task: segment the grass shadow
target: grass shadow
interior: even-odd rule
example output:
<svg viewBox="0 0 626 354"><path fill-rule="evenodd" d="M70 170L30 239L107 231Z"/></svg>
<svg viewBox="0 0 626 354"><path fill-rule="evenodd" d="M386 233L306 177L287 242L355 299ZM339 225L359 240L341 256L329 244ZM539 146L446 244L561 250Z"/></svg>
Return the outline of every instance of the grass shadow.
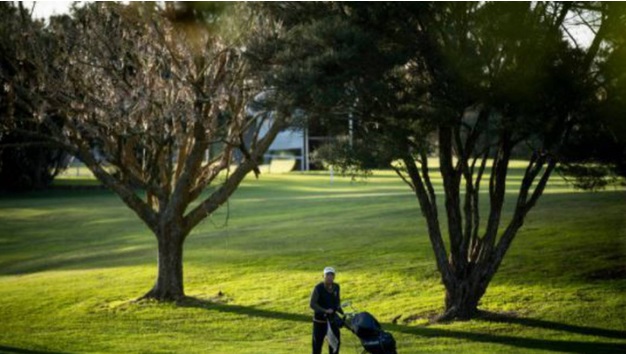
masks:
<svg viewBox="0 0 626 354"><path fill-rule="evenodd" d="M32 350L20 348L11 347L2 345L0 345L0 351L1 353L14 354L18 354L16 353L23 354L64 354L60 352L39 351L37 350Z"/></svg>
<svg viewBox="0 0 626 354"><path fill-rule="evenodd" d="M307 323L312 321L312 316L309 316L298 314L266 310L245 306L227 304L221 301L220 297L216 297L209 300L190 297L186 297L186 298L177 302L177 306L184 307L191 307L217 311L227 313L270 319L283 320L297 322L305 322Z"/></svg>
<svg viewBox="0 0 626 354"><path fill-rule="evenodd" d="M409 326L386 323L382 323L384 330L429 338L452 338L476 342L501 344L519 348L544 350L557 352L580 353L624 353L626 349L626 343L596 342L557 340L539 339L461 331L419 326ZM309 323L312 316L268 310L245 306L225 304L217 298L206 300L195 298L187 298L177 303L182 307L192 307L234 314L271 319ZM623 338L616 335L624 332L557 324L564 330L576 330L576 333L592 335L609 334L611 338ZM555 325L549 321L533 320L529 319L531 324ZM559 326L552 326L551 329L559 329Z"/></svg>
<svg viewBox="0 0 626 354"><path fill-rule="evenodd" d="M414 327L384 323L383 327L388 330L401 333L421 336L427 338L431 338L444 337L484 343L492 343L506 345L519 348L571 353L624 353L626 350L626 343L598 342L559 340L541 339L481 333L421 327Z"/></svg>
<svg viewBox="0 0 626 354"><path fill-rule="evenodd" d="M476 319L481 321L501 323L514 324L530 327L561 331L585 335L619 339L626 339L626 331L580 326L563 323L542 320L530 318L518 317L509 315L483 311L480 316Z"/></svg>
<svg viewBox="0 0 626 354"><path fill-rule="evenodd" d="M156 251L149 247L139 247L139 248L128 250L112 250L100 251L93 254L79 255L63 257L63 254L48 259L34 256L28 258L6 262L0 262L0 275L7 275L11 276L31 274L45 271L60 270L80 270L113 267L142 265L154 260Z"/></svg>

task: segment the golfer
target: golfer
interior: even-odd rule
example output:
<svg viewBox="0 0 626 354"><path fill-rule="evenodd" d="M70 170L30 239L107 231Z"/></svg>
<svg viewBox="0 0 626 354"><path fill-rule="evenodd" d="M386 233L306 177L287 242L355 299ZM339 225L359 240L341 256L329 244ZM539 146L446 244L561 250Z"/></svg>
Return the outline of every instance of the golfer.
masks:
<svg viewBox="0 0 626 354"><path fill-rule="evenodd" d="M323 343L325 336L329 335L329 354L335 354L339 353L340 339L340 332L337 322L333 321L336 312L344 314L340 306L340 285L334 282L335 274L335 269L331 267L325 267L323 273L323 281L316 285L311 293L310 306L314 312L313 323L313 341L312 339L313 354L321 354Z"/></svg>

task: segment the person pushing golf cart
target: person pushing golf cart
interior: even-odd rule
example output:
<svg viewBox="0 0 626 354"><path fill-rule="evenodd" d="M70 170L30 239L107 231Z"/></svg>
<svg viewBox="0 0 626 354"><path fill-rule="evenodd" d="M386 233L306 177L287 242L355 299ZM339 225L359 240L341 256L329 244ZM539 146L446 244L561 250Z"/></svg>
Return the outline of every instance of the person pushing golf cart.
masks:
<svg viewBox="0 0 626 354"><path fill-rule="evenodd" d="M313 321L313 334L312 342L313 354L321 354L325 336L328 337L329 349L329 354L335 354L339 353L340 341L340 323L337 319L336 312L343 313L340 304L340 285L334 282L335 274L335 269L331 267L325 267L323 273L323 281L316 285L313 290L311 295L310 306L314 312Z"/></svg>
<svg viewBox="0 0 626 354"><path fill-rule="evenodd" d="M321 354L324 338L328 340L330 354L338 354L340 345L340 327L346 327L359 338L364 353L379 354L397 354L395 340L391 333L385 331L373 315L367 312L356 312L350 302L341 305L339 284L335 283L335 270L331 267L326 267L323 272L324 281L316 285L311 295L310 306L314 310L313 325L313 354ZM352 308L350 312L344 313L343 307Z"/></svg>

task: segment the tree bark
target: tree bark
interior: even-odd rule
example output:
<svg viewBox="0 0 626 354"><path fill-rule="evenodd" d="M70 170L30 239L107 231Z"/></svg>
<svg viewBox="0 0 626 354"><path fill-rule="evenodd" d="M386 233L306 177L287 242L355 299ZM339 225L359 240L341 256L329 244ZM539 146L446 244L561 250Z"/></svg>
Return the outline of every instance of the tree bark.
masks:
<svg viewBox="0 0 626 354"><path fill-rule="evenodd" d="M456 319L467 320L475 316L478 311L477 307L480 300L486 290L489 282L473 275L465 278L457 278L446 285L445 308L444 314L440 318L440 320L447 320Z"/></svg>
<svg viewBox="0 0 626 354"><path fill-rule="evenodd" d="M161 301L176 301L184 298L183 275L183 253L184 233L174 228L167 227L163 229L157 234L158 246L158 274L153 288L140 299L153 299Z"/></svg>
<svg viewBox="0 0 626 354"><path fill-rule="evenodd" d="M465 320L470 319L478 313L478 304L491 282L512 242L520 229L529 210L534 206L544 190L550 176L556 165L556 160L548 156L541 156L534 154L531 159L522 181L518 198L518 202L512 220L499 238L499 242L495 248L492 243L486 244L479 241L478 248L482 257L478 259L473 259L470 249L459 256L470 258L467 268L451 267L452 277L441 276L446 290L444 314L438 318L443 321L455 319ZM502 210L503 196L496 194L496 209L492 203L492 210L500 214ZM542 170L544 171L529 199L529 190ZM496 186L493 190L503 192L505 188ZM448 218L457 217L448 213ZM545 160L549 162L544 170ZM451 256L449 262L454 262Z"/></svg>

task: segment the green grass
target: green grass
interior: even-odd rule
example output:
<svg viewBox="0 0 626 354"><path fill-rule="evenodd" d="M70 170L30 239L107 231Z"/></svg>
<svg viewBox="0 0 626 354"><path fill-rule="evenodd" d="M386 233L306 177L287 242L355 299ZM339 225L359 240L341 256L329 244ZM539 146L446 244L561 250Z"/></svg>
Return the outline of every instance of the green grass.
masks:
<svg viewBox="0 0 626 354"><path fill-rule="evenodd" d="M336 266L344 300L351 299L357 308L373 313L396 338L400 353L443 352L552 352L593 353L626 351L626 226L626 191L613 189L597 193L575 192L556 177L524 226L480 305L485 310L516 314L507 318L428 325L428 316L441 312L444 295L417 202L406 186L390 172L377 171L366 183L335 177L332 185L323 173L268 175L245 181L228 205L196 228L185 245L185 292L198 300L182 305L130 301L148 291L154 280L156 268L156 241L143 224L117 197L105 190L53 190L0 200L0 352L217 353L309 353L311 324L308 301L311 289L321 278L321 271L326 264ZM343 353L357 353L357 338L343 330ZM508 191L511 205L522 171L514 164ZM389 323L400 314L397 326ZM228 225L224 227L228 208L230 212Z"/></svg>

